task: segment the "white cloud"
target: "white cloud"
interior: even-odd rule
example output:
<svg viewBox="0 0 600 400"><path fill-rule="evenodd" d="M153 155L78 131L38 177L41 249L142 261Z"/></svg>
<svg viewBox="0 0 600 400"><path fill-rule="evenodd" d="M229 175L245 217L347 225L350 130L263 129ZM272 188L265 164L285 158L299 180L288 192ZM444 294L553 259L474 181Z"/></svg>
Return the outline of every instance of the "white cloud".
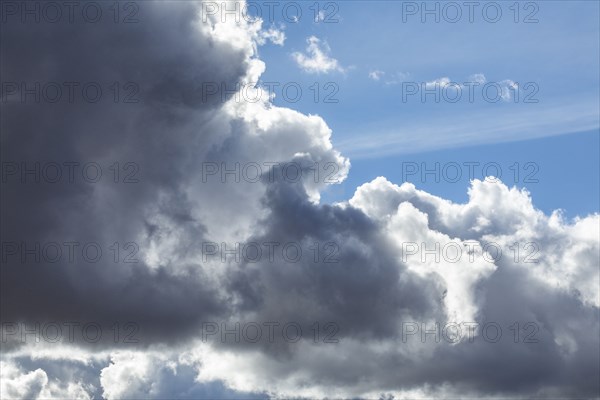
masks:
<svg viewBox="0 0 600 400"><path fill-rule="evenodd" d="M310 73L327 73L336 71L343 72L344 70L336 59L330 56L330 49L327 43L322 41L314 36L310 36L307 40L307 44L306 53L295 52L291 54L298 66L304 71Z"/></svg>
<svg viewBox="0 0 600 400"><path fill-rule="evenodd" d="M444 88L448 86L451 82L451 80L447 77L442 77L425 83L425 87L428 89L435 88Z"/></svg>
<svg viewBox="0 0 600 400"><path fill-rule="evenodd" d="M378 81L385 75L385 72L380 70L374 70L369 72L369 78L373 80Z"/></svg>
<svg viewBox="0 0 600 400"><path fill-rule="evenodd" d="M519 85L515 82L509 79L505 79L507 80L503 80L498 83L500 87L501 94L500 95L502 99L506 102L510 101L514 96L516 91L519 90Z"/></svg>
<svg viewBox="0 0 600 400"><path fill-rule="evenodd" d="M319 10L319 12L315 15L314 22L317 23L324 21L326 16L324 10Z"/></svg>
<svg viewBox="0 0 600 400"><path fill-rule="evenodd" d="M0 361L0 396L4 399L71 399L90 400L93 398L88 391L94 390L91 385L76 381L68 382L62 382L59 380L49 380L47 372L40 368L25 372L18 364L12 361Z"/></svg>
<svg viewBox="0 0 600 400"><path fill-rule="evenodd" d="M466 82L453 81L448 77L442 77L425 83L425 89L435 89L439 90L450 89L465 91L468 93L470 86L476 85L485 97L483 98L494 98L491 90L489 94L480 87L487 84L492 85L498 90L498 95L503 101L508 102L514 98L515 93L519 88L517 83L509 79L505 79L498 82L488 82L484 74L479 73L469 76Z"/></svg>
<svg viewBox="0 0 600 400"><path fill-rule="evenodd" d="M282 29L278 29L274 27L270 27L269 29L265 29L261 30L258 36L258 44L264 44L268 40L277 45L282 46L284 45L286 38L285 34Z"/></svg>
<svg viewBox="0 0 600 400"><path fill-rule="evenodd" d="M475 82L481 84L485 84L487 80L486 79L485 75L481 73L476 73L478 74L474 74L469 77L469 82Z"/></svg>
<svg viewBox="0 0 600 400"><path fill-rule="evenodd" d="M388 73L381 70L376 69L369 72L369 78L375 81L382 81L387 85L394 85L399 84L407 80L410 76L410 74L406 72L399 72ZM383 78L388 77L385 79Z"/></svg>

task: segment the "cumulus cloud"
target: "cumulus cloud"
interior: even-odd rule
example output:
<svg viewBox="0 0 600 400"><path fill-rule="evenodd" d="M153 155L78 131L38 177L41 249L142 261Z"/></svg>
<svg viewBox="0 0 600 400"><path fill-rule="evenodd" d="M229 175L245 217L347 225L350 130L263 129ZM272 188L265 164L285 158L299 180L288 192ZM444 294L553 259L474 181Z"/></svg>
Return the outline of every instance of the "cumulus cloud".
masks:
<svg viewBox="0 0 600 400"><path fill-rule="evenodd" d="M344 70L336 59L330 56L331 50L327 43L314 36L310 36L306 41L307 41L306 53L296 52L292 53L292 57L299 67L304 71L310 73L327 73L336 71L343 72Z"/></svg>
<svg viewBox="0 0 600 400"><path fill-rule="evenodd" d="M71 375L64 380L53 379L49 379L47 372L41 368L37 368L34 370L26 371L16 363L12 361L0 361L1 372L0 373L0 394L2 398L9 399L63 398L89 400L94 397L90 395L94 390L93 385L88 382L79 381L75 376ZM63 369L68 369L64 364Z"/></svg>
<svg viewBox="0 0 600 400"><path fill-rule="evenodd" d="M276 237L302 242L325 236L339 243L339 264L316 263L264 263L244 265L241 293L249 300L243 307L245 316L257 321L294 320L310 333L310 321L337 321L339 344L316 346L306 339L298 344L258 350L254 344L218 343L230 356L219 360L225 372L212 374L240 390L254 390L267 386L281 396L332 397L376 397L381 390L401 398L440 396L514 396L525 393L534 396L591 396L598 387L595 362L598 345L598 288L587 283L598 282L598 214L568 223L555 214L548 217L534 207L528 193L496 182L474 181L466 204L456 204L416 189L408 182L399 187L381 177L358 188L349 204L313 206L299 190L275 185L268 193L271 215L266 221ZM430 332L424 341L419 330L415 340L402 341L404 323L418 322L420 330L434 329L435 323L461 325L463 334L456 344L442 338L438 343ZM476 253L472 261L465 250L458 261L443 256L437 263L431 253L423 261L422 254L407 255L402 243L413 243L430 250L451 242L463 248L469 242ZM472 343L467 337L469 323L480 327L492 323L504 331L498 342L490 342L490 334L475 329ZM514 243L538 245L534 260L527 259L527 253L515 258ZM480 253L491 243L502 250L502 256ZM251 348L251 361L239 355L240 347ZM587 250L565 253L574 241ZM517 344L510 328L519 323ZM586 231L584 241L571 236L576 232ZM302 210L295 219L290 210ZM556 279L547 280L546 275L551 273ZM586 275L588 282L575 276ZM565 256L574 260L565 264ZM286 368L280 368L284 356Z"/></svg>
<svg viewBox="0 0 600 400"><path fill-rule="evenodd" d="M47 34L48 25L11 24L2 35L14 45L3 47L3 69L7 82L92 82L110 80L135 83L139 88L139 103L105 102L88 104L62 102L50 107L45 103L7 104L3 149L10 149L2 161L32 166L40 162L73 163L97 163L108 176L110 165L130 163L138 170L135 183L113 182L114 175L94 183L62 180L55 184L21 184L18 177L5 183L13 190L3 190L3 241L30 246L59 243L77 242L77 252L87 243L95 243L105 255L96 263L82 262L81 253L74 263L55 263L33 256L23 259L14 254L2 271L2 317L9 321L30 320L94 320L107 328L116 322L139 321L147 341L170 339L174 329L180 334L193 331L199 320L226 312L228 305L217 281L222 271L199 262L203 241L239 241L245 239L264 210L260 198L266 189L257 183L224 184L217 178L203 183L201 176L206 163L215 161L229 168L237 163L257 163L264 165L292 160L296 154L306 154L307 162L336 163L343 177L350 164L329 145L331 131L319 116L306 116L292 110L270 106L267 96L253 104L238 101L227 89L257 81L265 65L254 57L260 32L258 22L209 20L201 24L196 2L178 6L152 1L144 7L144 20L139 24L117 26L105 21L105 35L72 33L82 27L75 24L52 26L52 35ZM104 53L96 50L112 42L111 49L119 61L107 64ZM316 197L323 183L306 180L307 187ZM123 257L133 252L137 263L123 263ZM115 242L120 248L119 262L114 262L115 250L110 248ZM208 95L208 84L215 85L222 91ZM61 38L68 38L69 50L57 45ZM37 296L28 296L18 288L25 285ZM163 26L163 30L143 30L143 26ZM31 68L23 69L20 61L27 60ZM9 214L6 209L27 211ZM55 67L45 68L40 59Z"/></svg>
<svg viewBox="0 0 600 400"><path fill-rule="evenodd" d="M267 40L277 45L282 46L284 45L286 38L285 34L282 29L278 29L274 27L270 27L272 28L260 30L257 43L264 44Z"/></svg>
<svg viewBox="0 0 600 400"><path fill-rule="evenodd" d="M598 392L599 218L597 214L568 221L557 212L547 215L536 209L528 192L495 181L472 181L467 202L461 205L427 193L406 182L399 186L381 177L358 187L352 198L340 204L321 204L318 197L325 187L346 177L351 164L331 144L332 131L321 117L274 106L266 95L253 103L235 95L235 88L257 82L266 67L257 56L257 48L267 37L280 37L262 29L261 21L201 20L196 2L146 2L143 25L104 25L102 32L75 24L54 26L13 24L2 26L2 70L5 81L134 81L139 87L138 103L3 103L3 161L31 167L37 162L97 162L109 178L95 182L23 183L17 178L2 183L2 241L28 244L27 250L48 242L100 243L106 255L96 262L55 263L42 256L4 253L0 283L2 291L2 398L142 398L424 397L594 397ZM291 262L288 254L279 250L258 260L203 257L205 244L295 243L305 256ZM75 321L98 324L104 333L97 341L70 339L66 331L55 344L35 327ZM308 55L295 55L311 73L343 70L317 38L310 37ZM115 182L110 165L132 162L137 166L136 183ZM114 243L134 245L136 263L115 262ZM264 166L266 174L255 181L240 179L237 165ZM458 260L415 252L415 245L423 249L462 249ZM455 341L435 331L435 324L458 324L464 331ZM504 331L496 342L480 327L494 322ZM136 341L123 341L123 327L134 321ZM327 179L315 179L315 166L326 166ZM262 336L248 341L248 331L260 326ZM299 179L289 179L289 165L296 167ZM18 324L29 324L24 341Z"/></svg>

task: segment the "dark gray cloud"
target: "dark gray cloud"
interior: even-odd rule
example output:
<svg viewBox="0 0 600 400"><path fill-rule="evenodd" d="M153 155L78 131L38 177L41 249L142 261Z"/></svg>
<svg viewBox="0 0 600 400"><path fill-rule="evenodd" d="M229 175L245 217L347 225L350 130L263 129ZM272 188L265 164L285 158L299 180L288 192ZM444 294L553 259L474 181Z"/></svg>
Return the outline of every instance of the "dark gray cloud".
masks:
<svg viewBox="0 0 600 400"><path fill-rule="evenodd" d="M146 242L161 233L157 216L167 225L177 227L185 237L171 251L184 252L186 247L197 248L206 232L202 222L192 215L192 205L184 189L194 177L191 173L195 158L209 149L212 137L221 133L207 127L221 103L221 96L204 96L201 83L211 81L224 82L233 88L247 70L245 51L224 44L218 46L197 28L197 5L190 2L139 2L138 22L130 24L114 23L103 4L104 18L94 25L76 17L74 22L46 23L22 23L14 18L2 25L2 79L5 89L2 105L2 160L4 173L8 174L14 165L20 170L40 165L40 183L30 174L23 183L18 171L2 182L2 240L5 244L6 262L2 268L2 321L68 321L97 322L107 327L116 322L134 321L143 327L145 341L166 340L183 334L203 317L222 313L225 309L199 264L183 263L177 276L161 266L151 270L143 259ZM32 88L39 82L41 91L39 102L30 94L21 102L20 94L7 93L12 82ZM86 262L81 253L85 243L95 243L103 250L99 262ZM19 254L12 256L12 244L34 249L40 243L39 262L30 254L23 263ZM93 103L82 97L82 88L91 83L103 89L99 102ZM60 164L63 177L56 183L49 183L43 174L50 162ZM122 248L129 241L140 247L135 264L124 263L123 258L135 248ZM42 250L52 243L58 243L63 253L58 263L46 262L54 257L54 248L45 256ZM54 83L63 89L61 100L52 104L44 98L44 87L52 97ZM97 182L85 181L81 170L88 163L90 180L95 180L95 165L100 166L102 175ZM65 242L79 242L73 262L69 262ZM75 82L73 102L69 102L66 82ZM121 248L117 264L113 260L116 252L110 248L116 241ZM73 182L69 182L68 167L65 163L75 163ZM116 92L115 81L119 86L119 99L115 101ZM51 165L47 171L54 176Z"/></svg>
<svg viewBox="0 0 600 400"><path fill-rule="evenodd" d="M386 236L381 233L380 226L361 211L352 207L343 208L327 205L316 205L310 202L302 185L280 180L269 183L264 202L270 212L261 223L264 229L263 235L250 238L248 242L265 243L274 239L280 244L272 262L265 255L256 263L246 263L232 274L232 290L239 292L242 299L247 299L251 304L242 303L242 310L260 321L287 320L298 322L307 332L316 321L336 323L341 328L337 337L352 337L366 340L384 338L395 334L396 320L432 318L439 311L444 287L442 282L424 279L408 271L399 261ZM282 251L286 243L298 244L303 257L296 262L296 250Z"/></svg>

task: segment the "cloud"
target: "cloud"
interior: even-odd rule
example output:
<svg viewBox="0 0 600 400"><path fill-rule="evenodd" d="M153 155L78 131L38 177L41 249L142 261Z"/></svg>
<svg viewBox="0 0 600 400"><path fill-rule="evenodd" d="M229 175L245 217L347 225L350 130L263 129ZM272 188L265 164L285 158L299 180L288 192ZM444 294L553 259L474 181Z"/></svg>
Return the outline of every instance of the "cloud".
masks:
<svg viewBox="0 0 600 400"><path fill-rule="evenodd" d="M199 382L197 378L199 366L186 359L187 354L182 352L183 356L164 351L159 351L133 352L135 351L118 352L111 354L110 364L101 370L100 377L103 398L109 399L138 398L167 398L171 397L191 399L213 398L258 399L266 399L267 395L260 393L251 393L237 392L226 388L221 381Z"/></svg>
<svg viewBox="0 0 600 400"><path fill-rule="evenodd" d="M407 81L410 74L402 72L397 72L389 76L391 77L385 81L385 85L394 85L404 83L416 84L420 87L422 91L426 90L430 91L439 90L443 90L455 92L459 91L467 93L474 87L478 87L487 83L487 80L484 74L478 73L469 76L466 82L453 81L448 77L442 77L429 81L421 82ZM498 98L508 102L514 98L514 94L519 88L519 84L509 79L506 79L501 81L489 83L495 87L498 93ZM369 72L369 77L373 80L378 81L385 75L385 71L376 70ZM486 92L482 94L486 100L488 97L495 98ZM449 95L450 99L454 99L457 94Z"/></svg>
<svg viewBox="0 0 600 400"><path fill-rule="evenodd" d="M480 73L470 75L466 82L453 81L448 77L441 77L430 81L420 82L412 82L407 80L410 74L403 72L397 72L393 74L389 74L389 78L385 80L385 85L395 85L403 83L417 84L422 91L436 91L444 90L455 93L449 94L449 98L453 99L457 96L459 91L463 94L468 93L473 90L472 87L479 87L488 83L484 74ZM498 93L497 97L505 102L511 101L519 89L519 84L509 79L505 79L498 82L491 82L488 84L495 87ZM382 70L374 70L369 73L369 78L375 81L379 81L387 74ZM491 97L492 99L496 98L484 90L484 99ZM465 98L469 96L465 95Z"/></svg>
<svg viewBox="0 0 600 400"><path fill-rule="evenodd" d="M320 10L319 12L315 14L314 21L314 23L317 23L325 21L326 17L325 11L324 10Z"/></svg>
<svg viewBox="0 0 600 400"><path fill-rule="evenodd" d="M537 104L533 107L521 107L517 109L501 108L481 111L467 119L455 114L445 114L443 119L427 121L425 125L423 119L419 117L400 125L378 127L377 132L366 137L362 134L364 129L374 128L366 126L357 126L356 131L348 132L348 139L339 140L336 147L351 159L362 159L402 154L406 154L484 144L511 142L578 132L594 131L599 128L596 109L598 105L597 99L576 97L553 102L549 101ZM503 123L510 120L510 124Z"/></svg>
<svg viewBox="0 0 600 400"><path fill-rule="evenodd" d="M426 89L440 89L468 91L470 86L477 85L477 86L484 85L488 82L484 74L479 73L470 75L467 82L460 82L452 81L450 78L446 77L439 78L432 81L428 81L424 85ZM514 93L519 89L519 85L515 82L509 79L505 79L501 81L488 83L491 85L497 88L498 95L503 101L507 102L513 99ZM488 97L488 95L484 88L484 96Z"/></svg>
<svg viewBox="0 0 600 400"><path fill-rule="evenodd" d="M447 77L442 77L425 83L425 87L429 89L434 88L444 88L448 86L451 82L451 80Z"/></svg>
<svg viewBox="0 0 600 400"><path fill-rule="evenodd" d="M331 183L314 169L326 165L325 174L341 182L347 175L351 164L331 143L332 132L323 118L272 105L266 95L254 103L236 97L232 88L258 81L266 66L257 56L257 47L265 37L260 21L200 20L197 3L183 2L144 2L144 26L98 25L102 32L77 25L3 25L2 70L5 81L97 81L101 78L138 84L140 102L10 103L3 105L3 161L34 168L36 162L98 162L107 180L22 184L19 176L3 184L2 235L4 243L28 243L25 254L12 254L1 270L2 398L140 398L373 397L392 395L399 397L593 397L598 391L598 222L598 214L567 222L557 213L548 216L536 209L528 192L499 183L473 180L466 204L457 204L417 189L411 184L396 185L381 177L359 187L350 201L332 205L319 203L320 192ZM291 263L290 254L279 250L258 260L204 259L202 246L206 241L226 244L293 243L306 255ZM402 340L406 322L431 330L435 323L496 323L505 331L500 341L491 343L482 330L454 342L414 334L408 342ZM52 262L44 252L36 260L35 245L60 242L100 243L105 255L96 262ZM71 322L98 323L103 333L98 341L70 339L65 330L56 344L46 338L48 325ZM426 248L478 245L459 262L410 256L402 243L415 243ZM537 264L514 261L514 243L537 243ZM115 182L114 162L137 164L137 183ZM314 40L309 40L309 55L330 70L342 70ZM256 181L241 178L236 165L266 165L265 174ZM246 328L268 324L276 331L272 339L267 330L256 341L248 340ZM135 342L124 342L122 329L127 322L136 323ZM493 242L505 256L491 262L484 247ZM42 341L14 332L15 323L26 324ZM125 244L133 242L137 263L124 263ZM228 330L205 340L207 323ZM206 165L228 167L206 180ZM289 164L299 169L299 179L285 179ZM518 322L519 339L515 344L512 328ZM522 342L532 331L537 342Z"/></svg>
<svg viewBox="0 0 600 400"><path fill-rule="evenodd" d="M305 53L296 52L292 53L292 57L300 68L304 71L310 73L327 73L336 71L343 72L344 70L336 59L330 56L330 49L326 42L323 42L315 36L310 36L307 40L308 45Z"/></svg>
<svg viewBox="0 0 600 400"><path fill-rule="evenodd" d="M227 313L227 294L220 291L221 266L202 265L201 256L203 241L238 241L246 239L263 210L261 198L266 189L257 183L223 184L217 178L204 183L200 175L205 163L276 163L292 160L296 153L308 154L307 161L339 165L343 177L350 165L330 144L331 131L320 117L303 115L290 109L271 107L266 96L258 103L239 102L232 93L207 93L205 82L228 88L257 82L265 64L254 57L260 32L258 23L211 20L200 24L197 2L174 6L159 2L145 5L143 25L163 27L146 31L139 26L105 24L106 35L98 35L75 24L55 25L49 35L47 25L12 24L2 36L23 46L3 46L3 77L13 82L92 82L110 80L135 83L139 89L138 103L116 103L107 95L103 102L88 104L63 102L50 106L43 103L7 104L3 130L3 148L11 149L4 161L33 167L40 162L98 164L105 177L93 184L79 178L72 184L66 178L55 184L22 185L18 177L5 184L12 189L3 191L2 241L34 247L56 242L64 253L61 263L33 256L23 260L13 254L2 270L2 318L7 321L31 320L40 322L58 320L93 321L108 329L117 322L137 321L147 342L177 340L193 333L200 321ZM136 183L115 182L110 169L117 161L123 175L126 162L137 168ZM95 263L85 262L80 253L85 244L94 244L104 255ZM111 50L120 60L107 64L104 53L96 50L114 42ZM79 255L75 262L65 262L68 252L63 243L73 243ZM324 183L305 179L306 187L316 197ZM68 37L69 51L57 47L57 38ZM27 296L18 288L25 284L36 296ZM136 263L123 262L124 257L134 251ZM33 67L24 69L18 60L26 60ZM55 67L46 69L41 59ZM7 208L23 212L6 213ZM88 33L71 34L78 29Z"/></svg>
<svg viewBox="0 0 600 400"><path fill-rule="evenodd" d="M326 238L339 244L339 264L303 262L291 264L277 258L275 263L245 263L240 279L231 278L240 294L242 313L232 319L244 317L251 321L297 321L309 333L312 321L334 321L339 325L338 344L313 344L310 337L295 344L283 343L267 347L246 343L215 343L208 357L220 366L207 372L211 379L222 379L235 389L247 391L268 388L282 397L374 397L383 391L402 397L493 396L587 396L598 390L596 356L598 329L598 232L599 214L568 222L555 213L548 217L534 207L527 191L510 188L499 182L473 181L467 204L456 204L416 189L412 184L394 185L383 177L359 187L350 202L334 206L311 204L302 191L275 183L266 196L271 213L265 220L267 237L311 243L317 238ZM435 339L402 341L402 323L414 321L430 330L436 324L459 323L498 324L504 335L494 344L479 330L472 341L467 340L464 325L462 339L456 343ZM461 247L472 242L480 249L492 243L501 249L503 256L491 261L480 252L470 261L466 251L458 262L443 258L437 263L431 253L423 262L419 254L404 260L402 243L416 243L430 250L452 242ZM536 262L529 262L523 254L515 260L514 243L537 245ZM519 322L517 344L511 328ZM522 342L528 333L536 342ZM567 250L576 242L578 250ZM585 384L584 375L592 379Z"/></svg>
<svg viewBox="0 0 600 400"><path fill-rule="evenodd" d="M387 85L393 85L401 83L407 80L410 74L405 72L399 72L387 73L381 70L376 69L369 72L369 78L375 81L381 81L385 76L389 77L383 81Z"/></svg>
<svg viewBox="0 0 600 400"><path fill-rule="evenodd" d="M488 81L487 80L484 74L480 73L479 73L469 76L469 82L476 82L480 84L484 84Z"/></svg>
<svg viewBox="0 0 600 400"><path fill-rule="evenodd" d="M25 399L48 398L75 398L84 400L93 399L89 392L93 392L93 386L88 383L79 381L73 376L68 376L67 380L50 379L46 371L41 368L29 371L24 371L17 363L10 361L0 361L1 370L0 393L4 399L14 399L21 398ZM68 369L64 364L63 368Z"/></svg>
<svg viewBox="0 0 600 400"><path fill-rule="evenodd" d="M282 46L284 45L286 38L285 34L282 29L278 29L274 27L272 27L267 30L261 30L258 36L258 44L264 44L268 40L277 45Z"/></svg>
<svg viewBox="0 0 600 400"><path fill-rule="evenodd" d="M385 72L380 70L374 70L369 72L369 78L376 81L379 81L384 74L385 76Z"/></svg>

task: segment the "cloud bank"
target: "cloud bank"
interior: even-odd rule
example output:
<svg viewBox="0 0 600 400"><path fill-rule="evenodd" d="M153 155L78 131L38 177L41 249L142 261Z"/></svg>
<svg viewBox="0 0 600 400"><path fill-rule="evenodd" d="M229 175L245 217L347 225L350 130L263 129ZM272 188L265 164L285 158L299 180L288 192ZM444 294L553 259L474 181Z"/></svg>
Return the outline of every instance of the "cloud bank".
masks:
<svg viewBox="0 0 600 400"><path fill-rule="evenodd" d="M331 145L331 130L321 117L273 106L265 95L256 103L235 95L235 87L258 81L266 66L257 56L257 45L283 37L263 30L259 20L203 18L201 2L144 2L138 24L119 25L104 19L98 24L2 24L2 69L5 82L97 82L106 91L102 101L23 102L17 95L3 97L2 112L2 235L4 260L1 268L2 398L133 398L380 397L593 397L598 395L599 215L565 221L557 211L548 217L535 208L528 192L496 182L473 180L466 204L456 204L419 190L410 184L396 185L381 177L359 187L347 203L319 204L319 194L329 183L345 179L351 163ZM97 163L103 170L103 179L48 182L21 171L52 163ZM269 257L205 257L206 243L243 244L280 243ZM96 324L104 334L82 337L77 325L73 339L45 328L72 322ZM307 68L341 69L314 41L310 42ZM113 101L107 82L135 83L138 102ZM75 262L53 262L48 243L58 243L63 250L73 243ZM237 165L266 167L261 179L238 179ZM104 252L94 263L77 256L86 243L94 243ZM293 243L303 257L280 251L283 243ZM115 168L125 175L133 171L136 182L126 184L122 175L115 179ZM290 179L289 164L298 169L298 179ZM132 249L137 262L123 262Z"/></svg>

